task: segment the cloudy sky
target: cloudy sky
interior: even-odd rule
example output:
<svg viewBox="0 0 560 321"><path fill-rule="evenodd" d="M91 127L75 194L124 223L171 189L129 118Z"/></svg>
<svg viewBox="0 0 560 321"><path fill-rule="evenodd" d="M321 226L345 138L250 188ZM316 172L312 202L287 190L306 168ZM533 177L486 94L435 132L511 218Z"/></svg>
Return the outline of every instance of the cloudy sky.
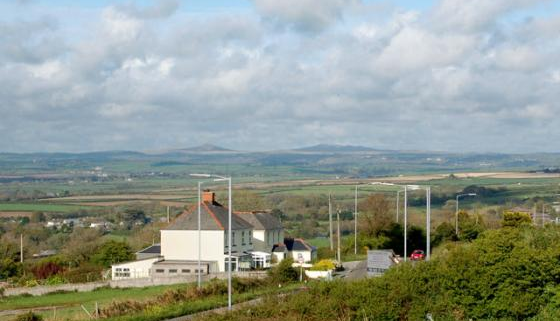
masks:
<svg viewBox="0 0 560 321"><path fill-rule="evenodd" d="M325 143L361 145L379 148L493 152L560 151L560 21L560 0L408 0L390 1L342 0L171 0L151 1L1 0L0 5L0 151L20 152L41 151L145 150L187 147L207 143L243 150L271 150Z"/></svg>

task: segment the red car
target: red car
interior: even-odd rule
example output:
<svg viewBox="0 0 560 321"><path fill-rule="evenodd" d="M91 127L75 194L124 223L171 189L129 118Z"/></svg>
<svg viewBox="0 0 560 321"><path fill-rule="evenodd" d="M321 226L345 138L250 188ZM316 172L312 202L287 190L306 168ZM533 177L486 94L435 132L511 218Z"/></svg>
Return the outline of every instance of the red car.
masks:
<svg viewBox="0 0 560 321"><path fill-rule="evenodd" d="M420 250L414 250L410 256L410 260L416 261L417 260L423 260L424 258L424 251Z"/></svg>

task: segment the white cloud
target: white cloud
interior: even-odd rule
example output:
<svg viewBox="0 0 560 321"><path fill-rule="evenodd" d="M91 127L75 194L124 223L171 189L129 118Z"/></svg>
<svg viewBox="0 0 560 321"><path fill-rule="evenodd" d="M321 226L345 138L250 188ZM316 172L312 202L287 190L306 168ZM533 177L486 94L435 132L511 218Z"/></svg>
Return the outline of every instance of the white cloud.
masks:
<svg viewBox="0 0 560 321"><path fill-rule="evenodd" d="M560 139L560 125L555 117L560 99L560 39L555 30L557 16L535 17L529 20L501 19L513 11L531 4L527 1L442 1L426 12L399 9L379 16L361 14L357 8L364 5L357 1L280 1L254 0L260 17L251 12L188 14L158 2L153 7L113 6L90 12L88 22L75 26L84 37L76 37L63 16L52 15L13 20L0 20L0 112L2 118L0 150L21 151L44 150L151 149L212 141L217 144L240 149L261 149L284 148L322 142L364 144L382 148L457 149L456 141L468 134L464 145L485 150L510 151L528 151L542 148L529 139L533 132L548 130L550 139ZM504 132L513 133L518 144L514 145ZM282 32L270 28L270 21L282 27Z"/></svg>
<svg viewBox="0 0 560 321"><path fill-rule="evenodd" d="M258 11L263 17L281 26L286 26L298 30L308 32L317 32L325 29L343 18L343 12L350 6L356 6L361 3L357 0L284 0L280 1L274 0L253 0Z"/></svg>

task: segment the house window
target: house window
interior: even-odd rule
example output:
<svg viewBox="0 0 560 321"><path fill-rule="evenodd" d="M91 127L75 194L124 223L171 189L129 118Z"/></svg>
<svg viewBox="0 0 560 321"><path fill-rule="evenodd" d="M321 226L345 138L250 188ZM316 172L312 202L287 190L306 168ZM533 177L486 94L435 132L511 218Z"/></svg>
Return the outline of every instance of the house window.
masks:
<svg viewBox="0 0 560 321"><path fill-rule="evenodd" d="M189 269L182 269L182 273L189 273L192 271Z"/></svg>
<svg viewBox="0 0 560 321"><path fill-rule="evenodd" d="M177 273L177 269L169 269L169 271L168 269L169 273Z"/></svg>
<svg viewBox="0 0 560 321"><path fill-rule="evenodd" d="M228 248L228 236L227 232L224 232L224 248Z"/></svg>
<svg viewBox="0 0 560 321"><path fill-rule="evenodd" d="M236 243L235 232L232 232L232 246L236 246Z"/></svg>
<svg viewBox="0 0 560 321"><path fill-rule="evenodd" d="M242 231L242 237L241 241L242 245L245 245L245 233L246 232Z"/></svg>
<svg viewBox="0 0 560 321"><path fill-rule="evenodd" d="M249 231L249 244L252 244L252 231Z"/></svg>
<svg viewBox="0 0 560 321"><path fill-rule="evenodd" d="M164 273L164 269L156 269L156 273Z"/></svg>

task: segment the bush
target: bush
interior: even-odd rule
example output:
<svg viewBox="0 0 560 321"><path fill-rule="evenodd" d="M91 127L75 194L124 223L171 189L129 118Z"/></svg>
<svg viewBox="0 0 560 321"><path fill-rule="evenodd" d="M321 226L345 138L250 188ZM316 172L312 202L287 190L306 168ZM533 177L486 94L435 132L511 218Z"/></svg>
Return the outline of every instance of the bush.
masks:
<svg viewBox="0 0 560 321"><path fill-rule="evenodd" d="M269 277L272 282L277 283L283 283L295 281L299 280L299 274L297 270L291 266L294 262L292 258L287 258L282 260L278 265L269 270Z"/></svg>
<svg viewBox="0 0 560 321"><path fill-rule="evenodd" d="M321 260L312 266L311 270L316 271L326 271L333 270L335 269L335 265L332 260Z"/></svg>
<svg viewBox="0 0 560 321"><path fill-rule="evenodd" d="M24 314L18 315L15 320L16 321L43 321L43 319L41 316L34 313L30 311Z"/></svg>
<svg viewBox="0 0 560 321"><path fill-rule="evenodd" d="M31 271L35 277L35 278L40 279L47 279L58 274L62 272L63 270L62 266L54 262L48 261L46 262L40 263L33 267Z"/></svg>
<svg viewBox="0 0 560 321"><path fill-rule="evenodd" d="M83 264L78 267L66 270L61 276L69 282L72 283L81 283L94 281L102 279L102 272L103 268L102 267L90 264Z"/></svg>
<svg viewBox="0 0 560 321"><path fill-rule="evenodd" d="M0 298L3 298L5 294L5 289L4 287L0 287Z"/></svg>

